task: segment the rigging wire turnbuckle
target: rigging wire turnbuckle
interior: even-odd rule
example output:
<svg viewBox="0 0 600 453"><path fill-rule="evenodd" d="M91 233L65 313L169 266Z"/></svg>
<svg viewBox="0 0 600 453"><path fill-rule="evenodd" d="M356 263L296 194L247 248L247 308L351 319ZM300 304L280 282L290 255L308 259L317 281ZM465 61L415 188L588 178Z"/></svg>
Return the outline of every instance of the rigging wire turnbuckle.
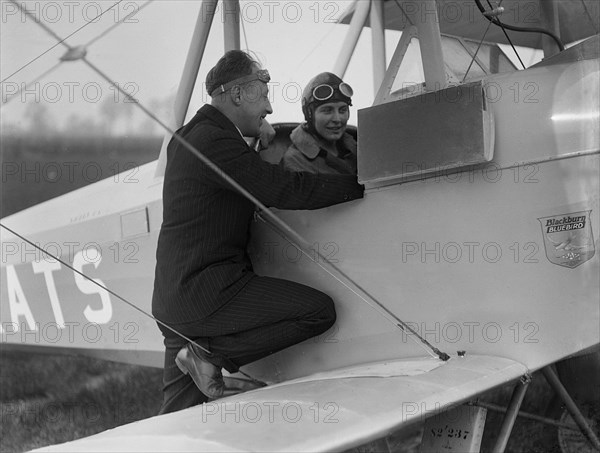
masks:
<svg viewBox="0 0 600 453"><path fill-rule="evenodd" d="M532 379L532 377L530 373L526 373L520 377L520 381L523 385L531 383Z"/></svg>
<svg viewBox="0 0 600 453"><path fill-rule="evenodd" d="M87 48L82 45L80 46L72 47L68 49L66 53L62 56L60 58L61 61L75 61L81 59L85 57L87 53Z"/></svg>
<svg viewBox="0 0 600 453"><path fill-rule="evenodd" d="M503 14L504 10L504 7L497 7L492 10L483 12L482 14L487 17L490 18L495 18Z"/></svg>

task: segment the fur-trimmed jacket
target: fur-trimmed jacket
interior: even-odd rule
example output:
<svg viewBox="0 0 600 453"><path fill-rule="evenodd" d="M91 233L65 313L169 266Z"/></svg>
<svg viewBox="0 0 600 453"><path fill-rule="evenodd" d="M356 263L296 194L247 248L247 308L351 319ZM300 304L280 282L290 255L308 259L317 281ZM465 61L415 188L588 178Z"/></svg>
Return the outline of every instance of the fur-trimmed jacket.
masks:
<svg viewBox="0 0 600 453"><path fill-rule="evenodd" d="M285 153L282 159L282 163L287 170L317 173L342 174L357 174L357 144L353 137L346 132L338 142L338 156L334 155L326 150L320 145L319 140L308 131L306 123L304 123L295 128L290 135L292 143Z"/></svg>

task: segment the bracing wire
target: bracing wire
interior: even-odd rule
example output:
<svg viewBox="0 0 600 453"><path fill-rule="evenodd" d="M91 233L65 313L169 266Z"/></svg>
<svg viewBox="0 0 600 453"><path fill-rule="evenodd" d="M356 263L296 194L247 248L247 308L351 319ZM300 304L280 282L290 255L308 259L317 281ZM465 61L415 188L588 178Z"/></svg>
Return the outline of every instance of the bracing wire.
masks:
<svg viewBox="0 0 600 453"><path fill-rule="evenodd" d="M133 16L139 13L143 9L155 0L148 0L138 8L133 10L133 11L111 26L91 40L84 44L84 47L88 47L95 42L102 38L109 33Z"/></svg>
<svg viewBox="0 0 600 453"><path fill-rule="evenodd" d="M329 38L332 33L336 28L336 27L339 22L333 22L330 27L327 31L322 37L309 51L297 64L291 73L296 73L304 64L311 56L323 43L327 38ZM339 17L337 20L340 21ZM357 1L359 0L355 0L355 2Z"/></svg>
<svg viewBox="0 0 600 453"><path fill-rule="evenodd" d="M469 65L461 82L461 83L465 81L470 70L472 66L476 59L476 57L485 38L491 26L491 22L488 22L488 24L484 33L479 43L478 44L476 51L474 53Z"/></svg>
<svg viewBox="0 0 600 453"><path fill-rule="evenodd" d="M57 43L51 47L34 58L25 64L20 67L15 71L8 76L1 80L0 79L0 83L2 83L9 79L30 65L36 61L44 55L49 52L56 47L60 45L60 43Z"/></svg>
<svg viewBox="0 0 600 453"><path fill-rule="evenodd" d="M58 67L62 65L63 61L59 61L59 62L29 82L22 84L20 88L3 102L1 108L8 104L10 102L18 97L22 92L27 90L29 87L45 77L55 71Z"/></svg>
<svg viewBox="0 0 600 453"><path fill-rule="evenodd" d="M586 14L590 20L591 24L594 29L595 34L598 34L599 32L598 27L594 21L586 4L584 0L581 0L581 2L586 13Z"/></svg>
<svg viewBox="0 0 600 453"><path fill-rule="evenodd" d="M398 0L395 0L395 2L398 7L410 24L412 26L414 26L414 24L404 9L401 5Z"/></svg>
<svg viewBox="0 0 600 453"><path fill-rule="evenodd" d="M65 46L69 50L73 49L65 41L112 9L124 0L119 0L104 11L74 31L66 37L62 38L59 36L39 19L31 13L15 0L8 0L18 7L22 12L30 17L43 29L57 40L57 43L28 62L7 77L1 80L0 83L4 82L34 62L59 45Z"/></svg>
<svg viewBox="0 0 600 453"><path fill-rule="evenodd" d="M292 72L294 73L298 71L311 56L323 43L331 34L334 30L335 28L335 24L332 24L332 25L328 31L323 36L303 58L299 62L296 66Z"/></svg>
<svg viewBox="0 0 600 453"><path fill-rule="evenodd" d="M496 25L501 27L507 39L520 60L520 58L510 39L507 34L505 29L520 32L532 32L545 34L553 39L556 43L560 51L563 51L565 49L564 45L557 35L547 30L542 28L530 27L519 27L503 23L496 17L492 17L492 15L485 12L485 10L480 0L474 0L478 8L485 18Z"/></svg>
<svg viewBox="0 0 600 453"><path fill-rule="evenodd" d="M108 293L112 295L140 313L148 317L186 341L193 344L206 353L210 354L210 351L192 339L188 337L166 323L157 318L126 299L117 293L111 290L107 287L99 283L58 257L50 253L38 245L19 234L15 231L1 223L0 226L22 240L50 257L97 286ZM266 385L265 383L249 375L238 368L238 372L245 376L251 380L262 385Z"/></svg>
<svg viewBox="0 0 600 453"><path fill-rule="evenodd" d="M11 77L27 66L35 61L58 45L62 43L89 24L95 21L101 16L119 4L121 2L117 2L107 9L70 34L67 38L62 39L51 30L48 29L52 36L59 40L55 45L38 56L5 79L5 80ZM105 36L117 27L149 5L153 0L148 0L141 6L127 15L97 36L86 43L82 47L86 49L92 44ZM61 60L61 61L31 81L21 85L21 87L2 104L5 105L33 84L48 75L67 60ZM40 23L46 29L48 28L40 22L37 18L33 17L35 21ZM72 49L69 45L63 44L67 46L70 51Z"/></svg>
<svg viewBox="0 0 600 453"><path fill-rule="evenodd" d="M494 23L500 26L505 36L512 48L519 61L524 69L526 69L526 68L519 54L513 44L506 30L506 25L497 19L496 18L496 22L490 18L489 24ZM495 10L491 4L490 0L487 0L488 5L489 5L491 10ZM479 0L475 0L478 2L479 4Z"/></svg>
<svg viewBox="0 0 600 453"><path fill-rule="evenodd" d="M116 83L83 55L78 57L93 70L127 98L170 134L183 146L243 196L253 203L270 222L270 226L275 226L285 238L299 247L305 255L318 264L331 275L343 284L395 326L408 333L410 338L425 349L428 353L443 360L448 360L449 356L445 353L440 351L420 336L406 323L400 319L380 303L317 251L315 259L306 251L311 249L309 242L273 213L261 202L192 145L168 126L153 113ZM155 317L138 307L134 306L140 312L159 322ZM172 331L187 341L192 341L172 328L166 326ZM106 288L105 289L127 303L132 304ZM327 263L328 270L319 262ZM35 20L38 24L42 25L39 20ZM9 229L2 224L2 228ZM61 38L53 34L59 40ZM88 279L86 275L80 274Z"/></svg>
<svg viewBox="0 0 600 453"><path fill-rule="evenodd" d="M371 296L365 297L360 294L368 294L316 250L317 260L305 251L310 250L310 243L272 212L261 202L230 176L209 159L201 153L185 139L174 131L147 108L134 98L97 67L84 57L82 59L87 65L141 109L156 122L176 140L199 159L208 167L242 195L254 204L259 210L263 214L287 236L285 237L299 247L310 259L317 262L321 260L325 263L349 283L348 288L397 327L414 335L436 355L444 360L449 359L448 355L436 349L420 336L404 322ZM416 340L409 335L410 339Z"/></svg>
<svg viewBox="0 0 600 453"><path fill-rule="evenodd" d="M109 293L125 303L132 308L149 317L157 323L183 338L187 341L191 342L193 341L171 327L158 319L151 314L140 308L136 305L105 286L97 282L96 280L89 277L66 262L58 257L50 253L46 250L0 222L0 226L28 244L32 246L65 266L74 272L88 280L105 291ZM199 345L198 346L202 349L206 350Z"/></svg>

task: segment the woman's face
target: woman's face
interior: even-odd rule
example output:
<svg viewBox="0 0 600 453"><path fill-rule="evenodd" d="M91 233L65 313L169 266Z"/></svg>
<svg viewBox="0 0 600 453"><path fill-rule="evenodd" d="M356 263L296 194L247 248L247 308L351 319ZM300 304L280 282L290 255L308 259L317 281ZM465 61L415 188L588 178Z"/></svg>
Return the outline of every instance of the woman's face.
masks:
<svg viewBox="0 0 600 453"><path fill-rule="evenodd" d="M349 106L344 102L332 102L330 103L322 104L315 109L314 116L315 129L320 136L327 141L333 143L340 139L344 135L349 117Z"/></svg>

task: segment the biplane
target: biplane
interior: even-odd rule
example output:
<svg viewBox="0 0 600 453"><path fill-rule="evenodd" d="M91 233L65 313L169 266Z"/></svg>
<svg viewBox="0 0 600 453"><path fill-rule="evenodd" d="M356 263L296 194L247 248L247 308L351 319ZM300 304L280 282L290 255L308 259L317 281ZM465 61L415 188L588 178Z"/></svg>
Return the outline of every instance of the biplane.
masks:
<svg viewBox="0 0 600 453"><path fill-rule="evenodd" d="M422 438L422 451L477 451L485 414L470 402L489 391L512 382L515 386L494 451L504 451L532 373L541 370L568 408L561 422L563 451L599 450L597 426L600 320L600 261L594 250L599 236L600 70L599 4L589 0L480 3L476 0L354 1L340 21L350 26L332 71L343 77L363 27L371 27L375 92L373 105L358 111L358 179L366 188L365 199L314 211L272 211L256 213L251 250L256 273L295 280L323 290L335 299L339 319L330 332L244 367L245 372L270 386L124 426L42 451L341 451L378 442L395 431L421 422L432 423ZM163 340L150 313L156 244L162 218L161 192L166 155L139 168L136 185L106 179L2 219L2 347L65 351L138 364L162 366ZM183 125L219 1L204 0L189 49L168 131ZM239 2L223 1L230 14L223 17L225 50L240 48ZM518 68L500 44L544 50L544 60L529 67ZM275 165L287 147L291 124L273 124L278 133L272 145L258 152ZM136 263L102 256L115 244L134 244ZM31 253L35 243L48 244L86 244L86 248L60 248L61 256ZM409 53L418 54L423 81L404 77ZM392 57L386 61L384 30L403 31ZM85 49L69 48L64 58L85 60ZM453 414L453 423L434 421L445 414ZM563 434L577 425L579 438ZM66 212L64 206L78 206L78 213Z"/></svg>

